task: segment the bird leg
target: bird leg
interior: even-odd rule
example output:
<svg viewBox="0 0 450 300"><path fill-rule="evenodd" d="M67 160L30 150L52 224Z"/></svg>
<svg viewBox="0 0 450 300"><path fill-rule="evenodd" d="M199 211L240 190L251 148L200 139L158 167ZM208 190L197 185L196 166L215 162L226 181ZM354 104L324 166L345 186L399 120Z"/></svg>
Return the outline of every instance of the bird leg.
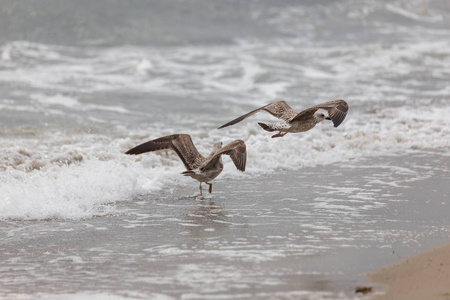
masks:
<svg viewBox="0 0 450 300"><path fill-rule="evenodd" d="M282 137L288 133L289 132L282 133L280 130L280 132L272 136L272 138L281 137Z"/></svg>
<svg viewBox="0 0 450 300"><path fill-rule="evenodd" d="M201 181L199 187L200 192L200 196L202 196L202 186Z"/></svg>
<svg viewBox="0 0 450 300"><path fill-rule="evenodd" d="M209 193L212 193L212 183L209 183L207 182L205 183L209 185Z"/></svg>

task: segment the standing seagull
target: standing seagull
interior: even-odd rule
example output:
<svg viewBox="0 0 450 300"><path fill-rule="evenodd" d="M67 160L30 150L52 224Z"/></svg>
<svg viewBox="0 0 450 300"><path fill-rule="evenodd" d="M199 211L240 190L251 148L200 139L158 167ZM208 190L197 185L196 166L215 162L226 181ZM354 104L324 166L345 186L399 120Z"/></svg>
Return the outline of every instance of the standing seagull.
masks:
<svg viewBox="0 0 450 300"><path fill-rule="evenodd" d="M262 110L268 112L282 121L275 123L268 124L262 123L258 123L265 131L280 131L271 138L282 137L289 132L304 132L311 129L320 122L326 119L333 121L334 127L338 127L346 117L348 109L348 104L343 100L335 100L316 105L300 112L295 111L284 101L278 101L261 107L235 119L219 127L219 129L238 123L245 119ZM328 116L318 110L320 109L327 110Z"/></svg>
<svg viewBox="0 0 450 300"><path fill-rule="evenodd" d="M183 175L192 177L200 182L200 196L202 196L202 181L209 185L209 193L212 193L212 183L207 182L216 178L223 171L223 163L221 155L229 155L238 170L244 172L246 164L246 146L243 140L235 140L222 148L222 142L215 142L211 154L206 158L199 153L192 141L190 135L186 134L175 134L152 140L137 146L127 151L125 154L134 155L154 151L166 149L171 149L175 151L185 166L188 171L182 172Z"/></svg>

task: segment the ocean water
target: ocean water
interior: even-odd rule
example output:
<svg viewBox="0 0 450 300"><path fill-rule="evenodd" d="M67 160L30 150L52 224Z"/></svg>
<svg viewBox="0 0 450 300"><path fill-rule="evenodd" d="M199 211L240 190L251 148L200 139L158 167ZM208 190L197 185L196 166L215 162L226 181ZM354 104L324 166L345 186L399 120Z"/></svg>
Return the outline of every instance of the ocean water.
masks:
<svg viewBox="0 0 450 300"><path fill-rule="evenodd" d="M93 297L100 299L128 298L187 299L256 295L262 298L311 299L349 297L338 288L283 288L283 281L264 279L266 272L253 270L262 277L239 286L248 273L222 264L222 269L216 269L213 260L239 262L265 262L268 271L271 260L289 265L286 249L290 244L289 233L302 254L314 256L333 248L334 243L352 238L339 228L362 221L367 211L387 210L389 201L406 199L386 189L402 189L402 183L448 177L450 149L450 4L442 1L263 1L171 1L65 1L39 0L32 3L3 1L0 10L0 214L4 250L8 250L3 270L20 273L20 265L29 264L26 279L29 283L51 278L52 263L42 268L36 260L14 253L11 247L23 236L58 235L62 232L79 232L92 227L121 233L129 217L131 225L152 228L152 222L166 224L169 235L189 232L192 222L176 216L186 207L203 207L203 202L190 198L198 192L198 183L179 174L185 169L175 154L168 152L131 156L123 155L126 150L148 140L175 133L189 133L201 153L208 155L215 141L245 140L248 152L246 173L237 172L228 156L224 158L225 170L215 181L213 194L208 197L214 204L203 216L217 216L227 201L238 205L213 222L231 222L232 234L224 245L218 228L202 227L209 234L199 256L188 239L171 245L167 237L144 247L132 246L144 241L145 235L120 243L130 248L103 247L71 253L61 252L53 258L53 263L72 261L92 281L106 274L82 264L93 257L117 258L117 253L129 253L131 265L177 257L184 257L189 263L178 262L177 272L147 278L130 267L127 271L131 283L156 287L139 289L134 285L120 285L85 289L75 284L41 290L31 283L28 289L19 288L3 273L0 283L4 290L23 298L63 299ZM324 121L309 132L273 139L256 124L260 121L270 121L274 118L262 112L232 127L218 130L219 126L253 109L277 100L285 100L296 110L334 99L345 99L350 107L346 120L337 128ZM290 218L303 220L299 226L311 237L313 247L303 247L294 228L284 231L284 223L275 222L275 233L260 231L255 236L265 236L264 243L239 229L245 210L261 200L266 210L250 215L256 224L271 214L271 200L279 200L281 205L297 201L298 190L292 189L292 184L304 187L300 193L311 193L310 204L300 206L306 216L326 208L327 213L318 217L324 226L321 231L314 219L302 218L291 211ZM361 179L354 178L340 188L330 183L321 183L324 168L340 174L353 167ZM327 214L342 215L342 209L354 217L327 228ZM314 178L306 186L288 179L305 173ZM437 189L444 211L448 189L443 183ZM44 245L31 243L28 248L32 253L58 251L46 249ZM321 240L321 232L337 230L337 234L325 242ZM422 233L437 225L445 233L449 224L428 224ZM386 248L391 233L369 242L381 241ZM299 267L289 273L293 281L304 270ZM271 237L278 242L267 250L263 244ZM164 293L157 288L158 277L162 281ZM209 262L205 268L198 262L206 257ZM193 219L203 212L187 212ZM333 207L333 195L346 196L337 200ZM234 200L246 197L242 207ZM234 216L239 218L236 224L228 220ZM363 183L379 186L370 190ZM309 268L310 273L327 271ZM268 185L278 188L260 190Z"/></svg>

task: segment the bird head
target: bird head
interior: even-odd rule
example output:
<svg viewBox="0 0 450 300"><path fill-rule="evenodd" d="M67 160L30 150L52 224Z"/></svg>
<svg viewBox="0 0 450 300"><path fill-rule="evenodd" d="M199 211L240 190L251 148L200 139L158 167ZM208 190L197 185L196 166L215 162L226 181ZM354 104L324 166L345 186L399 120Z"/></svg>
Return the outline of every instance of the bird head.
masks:
<svg viewBox="0 0 450 300"><path fill-rule="evenodd" d="M322 121L325 120L331 120L328 115L321 111L317 111L314 115L315 120L316 118L317 123Z"/></svg>
<svg viewBox="0 0 450 300"><path fill-rule="evenodd" d="M213 146L213 150L216 151L220 150L222 148L223 144L221 141L218 141L214 143Z"/></svg>

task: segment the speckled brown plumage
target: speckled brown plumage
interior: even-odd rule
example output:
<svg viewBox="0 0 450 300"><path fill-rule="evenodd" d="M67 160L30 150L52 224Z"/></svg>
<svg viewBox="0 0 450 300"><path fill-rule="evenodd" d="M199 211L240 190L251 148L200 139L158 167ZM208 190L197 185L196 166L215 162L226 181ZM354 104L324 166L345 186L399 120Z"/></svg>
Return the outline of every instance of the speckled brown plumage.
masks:
<svg viewBox="0 0 450 300"><path fill-rule="evenodd" d="M215 148L209 157L205 157L200 154L193 143L189 134L175 134L152 140L137 146L125 152L125 154L134 155L166 149L171 149L175 151L185 166L188 171L182 172L183 175L192 177L200 182L200 195L202 195L202 190L201 183L204 182L209 185L209 192L212 193L212 184L208 182L214 179L222 172L223 168L222 155L229 155L238 170L244 172L246 164L246 146L244 141L240 140L235 140L222 148L222 143L215 143Z"/></svg>
<svg viewBox="0 0 450 300"><path fill-rule="evenodd" d="M279 133L271 137L281 137L290 132L302 132L310 130L317 124L325 119L333 121L334 127L338 127L342 123L346 116L348 111L348 105L346 101L342 100L335 100L316 105L300 112L295 111L284 101L280 101L269 104L254 110L227 123L219 127L219 129L238 123L258 112L265 111L283 121L270 124L258 123L265 131L279 131ZM328 116L321 114L315 114L320 109L327 110Z"/></svg>

